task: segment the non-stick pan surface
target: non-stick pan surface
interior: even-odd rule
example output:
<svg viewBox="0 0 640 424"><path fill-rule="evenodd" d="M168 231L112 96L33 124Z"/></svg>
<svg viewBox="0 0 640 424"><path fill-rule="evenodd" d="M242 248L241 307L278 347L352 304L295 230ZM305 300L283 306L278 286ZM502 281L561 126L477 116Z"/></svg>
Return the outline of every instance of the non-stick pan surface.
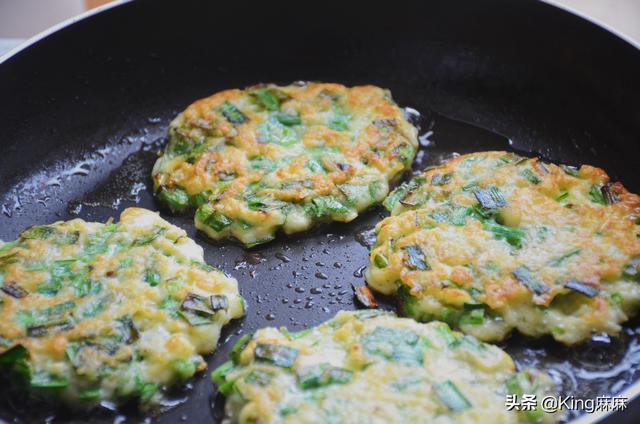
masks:
<svg viewBox="0 0 640 424"><path fill-rule="evenodd" d="M76 217L101 221L133 205L158 210L152 196L149 174L170 120L191 101L219 90L265 82L288 83L297 80L334 81L350 85L368 83L390 88L398 104L421 111L422 146L417 168L443 160L455 153L492 149L508 149L542 155L545 159L573 164L588 163L601 166L635 193L640 191L638 168L640 125L640 50L597 26L551 6L531 0L349 2L328 0L321 2L237 2L142 0L115 7L66 27L5 60L0 66L0 237L8 241L29 225ZM239 335L267 325L285 325L294 330L318 324L342 309L354 309L351 284L363 284L362 269L367 263L367 247L373 227L384 213L376 208L349 224L321 227L299 237L284 238L248 252L231 243L214 243L195 232L190 218L161 215L187 230L205 249L207 261L235 276L249 305L247 317L229 326L216 353L208 357L210 368L192 381L192 388L175 393L176 406L152 420L159 422L211 422L220 418L220 402L211 407L212 386L207 373L224 360L231 344ZM640 320L629 323L619 338L596 337L592 342L570 350L549 340L534 341L514 336L503 345L521 364L545 367L561 384L563 392L585 398L621 393L640 378ZM113 413L104 408L88 417L24 402L4 381L0 389L0 416L9 421L33 421L55 414L54 421L111 422L122 413L135 422L145 419L128 409ZM636 400L625 413L608 418L612 422L636 422L640 407Z"/></svg>

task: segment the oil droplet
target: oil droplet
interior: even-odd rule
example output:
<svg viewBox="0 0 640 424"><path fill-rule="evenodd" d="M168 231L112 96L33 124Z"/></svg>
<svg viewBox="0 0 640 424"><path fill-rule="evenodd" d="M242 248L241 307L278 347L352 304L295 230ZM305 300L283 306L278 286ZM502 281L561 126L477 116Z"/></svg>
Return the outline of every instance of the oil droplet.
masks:
<svg viewBox="0 0 640 424"><path fill-rule="evenodd" d="M303 287L297 287L293 290L295 290L295 292L299 293L303 293L305 292L305 288Z"/></svg>
<svg viewBox="0 0 640 424"><path fill-rule="evenodd" d="M434 142L429 138L434 134L433 131L427 131L426 133L419 136L418 138L419 142L422 147L428 147L434 144Z"/></svg>
<svg viewBox="0 0 640 424"><path fill-rule="evenodd" d="M357 242L363 246L369 249L375 244L376 240L375 228L370 228L372 229L367 229L357 233L354 237Z"/></svg>
<svg viewBox="0 0 640 424"><path fill-rule="evenodd" d="M366 268L366 265L364 265L360 267L355 271L354 270L353 276L357 278L361 278L363 277L363 273Z"/></svg>
<svg viewBox="0 0 640 424"><path fill-rule="evenodd" d="M410 107L405 107L403 110L405 118L414 126L418 129L418 131L421 129L422 119L421 113L415 109Z"/></svg>
<svg viewBox="0 0 640 424"><path fill-rule="evenodd" d="M276 317L275 314L271 313L267 313L269 314L265 315L265 319L269 321L271 321L275 320Z"/></svg>
<svg viewBox="0 0 640 424"><path fill-rule="evenodd" d="M291 259L287 256L285 255L281 252L277 252L275 255L275 257L285 263L287 263L291 262Z"/></svg>
<svg viewBox="0 0 640 424"><path fill-rule="evenodd" d="M2 203L2 209L1 209L3 214L10 218L12 217L12 213L11 212L4 203L3 205Z"/></svg>
<svg viewBox="0 0 640 424"><path fill-rule="evenodd" d="M311 288L310 291L311 294L318 294L322 293L322 289L321 288L313 287L315 288Z"/></svg>
<svg viewBox="0 0 640 424"><path fill-rule="evenodd" d="M324 280L328 279L328 278L327 274L320 272L316 272L315 275L315 277L319 279Z"/></svg>
<svg viewBox="0 0 640 424"><path fill-rule="evenodd" d="M340 262L335 262L333 265L334 267L340 269L338 268L342 268L343 264Z"/></svg>
<svg viewBox="0 0 640 424"><path fill-rule="evenodd" d="M252 265L257 265L261 263L266 261L266 257L265 259L261 254L256 252L251 252L253 253L246 253L244 256L244 260L248 263Z"/></svg>

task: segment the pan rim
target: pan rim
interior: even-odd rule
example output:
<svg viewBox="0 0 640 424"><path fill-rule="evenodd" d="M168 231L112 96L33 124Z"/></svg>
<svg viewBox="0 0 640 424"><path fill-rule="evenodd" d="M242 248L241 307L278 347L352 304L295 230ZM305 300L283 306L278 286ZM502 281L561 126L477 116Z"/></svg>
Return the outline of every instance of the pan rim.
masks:
<svg viewBox="0 0 640 424"><path fill-rule="evenodd" d="M110 2L62 21L29 38L17 46L0 56L0 65L6 62L14 56L47 37L65 28L99 13L133 2L135 0L114 0ZM554 0L536 0L539 2L571 14L605 30L614 36L624 41L637 50L640 50L640 40L637 40L619 31L601 20L586 14L566 5L558 3Z"/></svg>
<svg viewBox="0 0 640 424"><path fill-rule="evenodd" d="M610 33L623 40L636 49L640 50L640 40L637 40L613 27L600 19L596 18L567 5L559 3L558 0L538 0L541 2L574 15L604 29Z"/></svg>
<svg viewBox="0 0 640 424"><path fill-rule="evenodd" d="M33 45L55 33L78 22L86 19L101 12L135 1L133 0L114 0L110 2L86 11L62 21L50 27L27 39L7 52L0 56L0 65L6 62L14 56Z"/></svg>

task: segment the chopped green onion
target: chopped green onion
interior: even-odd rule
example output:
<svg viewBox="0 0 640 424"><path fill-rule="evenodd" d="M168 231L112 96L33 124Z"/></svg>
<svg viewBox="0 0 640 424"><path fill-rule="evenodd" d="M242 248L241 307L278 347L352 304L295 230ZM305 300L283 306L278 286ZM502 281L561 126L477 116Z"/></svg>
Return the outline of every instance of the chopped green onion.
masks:
<svg viewBox="0 0 640 424"><path fill-rule="evenodd" d="M229 226L233 223L233 220L222 214L214 210L212 206L208 204L204 204L197 210L196 214L196 218L206 225L218 232Z"/></svg>
<svg viewBox="0 0 640 424"><path fill-rule="evenodd" d="M246 197L247 205L249 209L259 211L269 211L281 209L285 206L285 202L275 199L270 196L259 196L254 194Z"/></svg>
<svg viewBox="0 0 640 424"><path fill-rule="evenodd" d="M62 287L62 283L61 279L53 279L47 282L39 284L36 288L36 291L41 294L48 295L55 295Z"/></svg>
<svg viewBox="0 0 640 424"><path fill-rule="evenodd" d="M456 342L457 339L455 335L449 326L446 323L442 323L436 327L436 330L440 336L446 344L450 345Z"/></svg>
<svg viewBox="0 0 640 424"><path fill-rule="evenodd" d="M462 187L462 191L469 191L478 187L477 183L476 182L472 182Z"/></svg>
<svg viewBox="0 0 640 424"><path fill-rule="evenodd" d="M226 296L224 295L210 295L209 298L210 307L213 311L226 310L228 309L228 300Z"/></svg>
<svg viewBox="0 0 640 424"><path fill-rule="evenodd" d="M80 232L78 231L68 231L60 240L61 244L64 244L69 245L77 243L80 237Z"/></svg>
<svg viewBox="0 0 640 424"><path fill-rule="evenodd" d="M189 197L187 193L183 190L179 188L168 189L163 187L156 195L158 199L162 202L166 204L173 213L182 213L186 211L189 206Z"/></svg>
<svg viewBox="0 0 640 424"><path fill-rule="evenodd" d="M79 297L83 297L90 294L96 294L100 292L102 288L102 284L98 281L89 279L86 275L77 275L70 278L74 288L75 295Z"/></svg>
<svg viewBox="0 0 640 424"><path fill-rule="evenodd" d="M283 417L285 417L293 414L299 411L298 410L296 407L291 406L287 406L280 409L279 414Z"/></svg>
<svg viewBox="0 0 640 424"><path fill-rule="evenodd" d="M525 169L520 172L520 175L524 177L526 179L533 184L538 184L542 181L540 179L532 170L528 169Z"/></svg>
<svg viewBox="0 0 640 424"><path fill-rule="evenodd" d="M166 227L156 226L148 233L143 236L138 238L133 242L133 246L140 246L147 245L166 233L168 230Z"/></svg>
<svg viewBox="0 0 640 424"><path fill-rule="evenodd" d="M234 363L238 363L241 354L244 350L252 338L253 334L244 334L236 341L231 349L230 353L230 357Z"/></svg>
<svg viewBox="0 0 640 424"><path fill-rule="evenodd" d="M270 383L273 378L273 374L259 370L254 370L245 377L245 380L247 383L254 384L261 386L265 386Z"/></svg>
<svg viewBox="0 0 640 424"><path fill-rule="evenodd" d="M549 287L543 282L538 280L527 267L523 266L515 268L512 272L515 278L536 295L540 295L545 293L549 291Z"/></svg>
<svg viewBox="0 0 640 424"><path fill-rule="evenodd" d="M409 330L402 330L383 327L376 327L373 331L365 335L362 340L365 352L370 355L379 356L392 361L415 365L422 364L424 359L424 352L428 346L428 342L413 331Z"/></svg>
<svg viewBox="0 0 640 424"><path fill-rule="evenodd" d="M374 264L379 268L384 268L388 266L389 262L385 255L379 253L375 255L374 260Z"/></svg>
<svg viewBox="0 0 640 424"><path fill-rule="evenodd" d="M349 209L339 201L332 196L322 196L313 199L312 202L305 204L305 209L307 213L318 218L320 218L329 214L343 215L349 212Z"/></svg>
<svg viewBox="0 0 640 424"><path fill-rule="evenodd" d="M452 173L446 173L444 174L436 173L432 175L431 184L437 186L449 184L451 182L453 175Z"/></svg>
<svg viewBox="0 0 640 424"><path fill-rule="evenodd" d="M3 243L1 241L0 244L0 254L3 254L14 248L18 243L18 240L13 240L15 241Z"/></svg>
<svg viewBox="0 0 640 424"><path fill-rule="evenodd" d="M410 165L413 159L416 152L415 148L409 144L402 144L393 150L398 156L406 166Z"/></svg>
<svg viewBox="0 0 640 424"><path fill-rule="evenodd" d="M289 339L294 340L301 338L309 334L314 330L310 329L307 329L295 332L291 332L286 329L282 328L284 329L281 329L281 333L288 337Z"/></svg>
<svg viewBox="0 0 640 424"><path fill-rule="evenodd" d="M580 254L582 249L578 248L570 251L560 256L554 258L549 261L548 264L553 267L556 267L560 265L567 259L573 256Z"/></svg>
<svg viewBox="0 0 640 424"><path fill-rule="evenodd" d="M387 210L392 211L396 203L405 197L407 193L417 188L426 181L423 176L419 176L414 178L408 182L402 184L391 192L383 202L383 205Z"/></svg>
<svg viewBox="0 0 640 424"><path fill-rule="evenodd" d="M487 349L486 345L473 336L467 335L458 338L449 344L450 348L458 348L463 347L474 351L479 352L483 351Z"/></svg>
<svg viewBox="0 0 640 424"><path fill-rule="evenodd" d="M228 373L234 369L234 363L231 361L226 361L215 369L212 373L211 376L212 381L218 385L225 383L225 378Z"/></svg>
<svg viewBox="0 0 640 424"><path fill-rule="evenodd" d="M230 172L224 171L219 171L218 174L218 181L230 181L237 177L237 174L233 171L228 171Z"/></svg>
<svg viewBox="0 0 640 424"><path fill-rule="evenodd" d="M78 399L86 401L91 401L100 399L102 392L100 388L88 388L90 389L86 389L79 391L78 395Z"/></svg>
<svg viewBox="0 0 640 424"><path fill-rule="evenodd" d="M449 380L433 386L434 391L439 399L451 410L457 412L468 410L472 406L469 400L464 396L453 382Z"/></svg>
<svg viewBox="0 0 640 424"><path fill-rule="evenodd" d="M301 119L299 115L297 114L289 114L281 112L279 112L275 114L276 119L282 124L286 126L290 126L299 125L301 124Z"/></svg>
<svg viewBox="0 0 640 424"><path fill-rule="evenodd" d="M516 373L518 374L513 374L505 383L506 389L507 387L507 393L512 394L514 394L520 396L523 394L523 391L519 381L521 376L522 376L522 373Z"/></svg>
<svg viewBox="0 0 640 424"><path fill-rule="evenodd" d="M373 181L368 185L368 189L370 197L374 200L378 200L379 198L382 194L385 189L385 185L386 184L381 181Z"/></svg>
<svg viewBox="0 0 640 424"><path fill-rule="evenodd" d="M39 226L33 226L27 229L21 233L20 238L23 239L38 239L42 240L47 239L56 231L54 227L50 226L43 225Z"/></svg>
<svg viewBox="0 0 640 424"><path fill-rule="evenodd" d="M154 383L144 383L138 388L141 403L148 403L156 392L159 390L159 386Z"/></svg>
<svg viewBox="0 0 640 424"><path fill-rule="evenodd" d="M224 296L215 295L207 297L198 295L193 293L189 293L182 302L181 307L180 315L188 321L193 326L210 324L212 316L219 310L226 309L228 306L227 298Z"/></svg>
<svg viewBox="0 0 640 424"><path fill-rule="evenodd" d="M229 373L234 369L234 363L231 361L227 361L218 367L212 372L211 377L212 381L218 386L218 390L225 396L230 393L234 383L234 381L227 381L226 378Z"/></svg>
<svg viewBox="0 0 640 424"><path fill-rule="evenodd" d="M161 275L156 271L152 269L146 269L144 279L146 283L153 287L157 286L160 282L161 278Z"/></svg>
<svg viewBox="0 0 640 424"><path fill-rule="evenodd" d="M280 103L278 99L271 90L267 89L261 89L249 93L252 98L261 106L265 109L269 111L276 111L280 108Z"/></svg>
<svg viewBox="0 0 640 424"><path fill-rule="evenodd" d="M236 106L226 100L219 108L218 110L230 123L235 124L242 124L247 122L247 118Z"/></svg>
<svg viewBox="0 0 640 424"><path fill-rule="evenodd" d="M186 380L195 374L196 370L196 365L191 360L187 359L176 359L171 364L172 368L181 380Z"/></svg>
<svg viewBox="0 0 640 424"><path fill-rule="evenodd" d="M318 159L312 159L314 158L310 159L306 162L305 167L314 173L324 173L325 169L321 163Z"/></svg>
<svg viewBox="0 0 640 424"><path fill-rule="evenodd" d="M516 227L512 227L506 226L493 222L485 222L483 225L484 229L493 233L495 238L499 240L505 240L511 245L518 248L522 248L522 240L525 235L524 230Z"/></svg>
<svg viewBox="0 0 640 424"><path fill-rule="evenodd" d="M348 124L352 118L344 109L338 102L336 98L332 105L332 111L331 116L329 120L328 127L334 130L339 131L346 131L349 129Z"/></svg>
<svg viewBox="0 0 640 424"><path fill-rule="evenodd" d="M415 245L412 245L404 247L404 251L406 252L405 263L409 269L425 271L430 269L429 265L427 264L426 257L423 251L419 246Z"/></svg>
<svg viewBox="0 0 640 424"><path fill-rule="evenodd" d="M130 316L126 315L117 319L114 326L117 333L119 341L125 343L130 344L134 342L139 339L139 332Z"/></svg>
<svg viewBox="0 0 640 424"><path fill-rule="evenodd" d="M473 325L479 325L484 323L484 319L485 311L483 307L479 308L473 309L467 313L462 316L459 321L460 325L468 324Z"/></svg>
<svg viewBox="0 0 640 424"><path fill-rule="evenodd" d="M86 305L82 308L81 315L84 318L92 317L98 314L111 300L111 296L103 296L103 297L92 302Z"/></svg>
<svg viewBox="0 0 640 424"><path fill-rule="evenodd" d="M476 198L482 207L486 209L495 209L505 207L507 204L506 200L500 191L498 187L491 187L485 189L481 188L474 190L474 194Z"/></svg>
<svg viewBox="0 0 640 424"><path fill-rule="evenodd" d="M585 295L591 298L596 297L599 293L599 289L590 285L572 278L565 283L564 287Z"/></svg>
<svg viewBox="0 0 640 424"><path fill-rule="evenodd" d="M67 378L55 376L49 374L45 372L36 372L31 378L30 383L32 387L39 388L49 388L58 389L63 388L68 386L69 382Z"/></svg>
<svg viewBox="0 0 640 424"><path fill-rule="evenodd" d="M606 201L600 187L596 185L593 185L590 190L589 192L589 196L592 202L602 205L606 205Z"/></svg>
<svg viewBox="0 0 640 424"><path fill-rule="evenodd" d="M640 282L640 256L635 256L624 268L622 274L622 278L629 279L635 281Z"/></svg>
<svg viewBox="0 0 640 424"><path fill-rule="evenodd" d="M275 118L271 118L266 121L259 123L256 128L257 130L257 141L260 143L269 143L276 144L287 147L299 143L300 140L296 129L285 125Z"/></svg>
<svg viewBox="0 0 640 424"><path fill-rule="evenodd" d="M619 293L615 292L617 293L613 293L610 297L610 303L614 305L620 305L624 299L623 295Z"/></svg>
<svg viewBox="0 0 640 424"><path fill-rule="evenodd" d="M271 362L278 366L286 368L292 367L299 353L299 349L274 344L262 343L257 343L255 350L255 357L264 360Z"/></svg>
<svg viewBox="0 0 640 424"><path fill-rule="evenodd" d="M17 299L23 298L28 296L29 292L21 286L14 282L6 282L0 289L7 294Z"/></svg>
<svg viewBox="0 0 640 424"><path fill-rule="evenodd" d="M210 197L212 193L212 192L208 190L204 190L193 195L189 196L189 204L193 207L197 208L206 203Z"/></svg>
<svg viewBox="0 0 640 424"><path fill-rule="evenodd" d="M46 335L51 331L65 331L71 329L73 326L72 322L68 319L57 318L45 321L40 324L32 326L27 326L27 335L30 337L42 337Z"/></svg>
<svg viewBox="0 0 640 424"><path fill-rule="evenodd" d="M569 193L568 191L564 191L554 199L558 202L560 202L568 198L569 197Z"/></svg>
<svg viewBox="0 0 640 424"><path fill-rule="evenodd" d="M313 367L302 369L297 372L298 383L302 389L313 389L333 384L345 384L351 381L353 373L350 370L338 367L331 366L330 364L321 364Z"/></svg>

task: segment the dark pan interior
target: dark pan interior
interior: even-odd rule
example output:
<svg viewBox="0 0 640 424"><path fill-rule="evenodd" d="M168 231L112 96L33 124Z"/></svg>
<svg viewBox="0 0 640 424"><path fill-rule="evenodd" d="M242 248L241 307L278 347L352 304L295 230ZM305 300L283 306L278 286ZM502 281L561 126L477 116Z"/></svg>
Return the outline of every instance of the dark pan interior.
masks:
<svg viewBox="0 0 640 424"><path fill-rule="evenodd" d="M29 225L76 217L101 221L133 205L156 209L148 176L170 120L191 101L222 89L264 82L288 83L297 80L337 81L348 85L370 83L390 88L398 104L420 110L423 140L418 167L438 162L456 153L500 148L542 155L545 159L572 164L589 163L602 167L633 191L640 191L638 168L640 125L640 51L601 28L551 6L533 0L437 1L353 2L328 0L312 5L299 2L236 2L141 0L107 10L57 32L0 64L0 238L10 240ZM210 368L193 380L191 388L175 394L176 405L153 422L209 422L220 417L220 402L212 404L209 371L223 361L236 336L266 325L286 325L295 330L320 323L341 309L354 309L351 284L363 284L362 267L367 264L367 247L373 227L383 214L378 208L349 224L325 226L298 237L284 238L248 252L231 243L214 243L196 233L189 217L162 216L186 229L205 249L207 261L236 276L249 306L247 317L228 327L215 354L208 357ZM545 367L561 384L563 393L587 398L621 392L640 377L640 320L633 320L618 339L600 338L572 350L547 340L534 341L515 336L503 344L519 364ZM112 422L125 413L135 422L145 419L126 408L121 411L98 410L87 417L28 403L13 395L5 381L0 388L0 416L9 421L39 421L55 414L53 421ZM636 422L640 407L637 400L624 412L608 419L612 422Z"/></svg>

